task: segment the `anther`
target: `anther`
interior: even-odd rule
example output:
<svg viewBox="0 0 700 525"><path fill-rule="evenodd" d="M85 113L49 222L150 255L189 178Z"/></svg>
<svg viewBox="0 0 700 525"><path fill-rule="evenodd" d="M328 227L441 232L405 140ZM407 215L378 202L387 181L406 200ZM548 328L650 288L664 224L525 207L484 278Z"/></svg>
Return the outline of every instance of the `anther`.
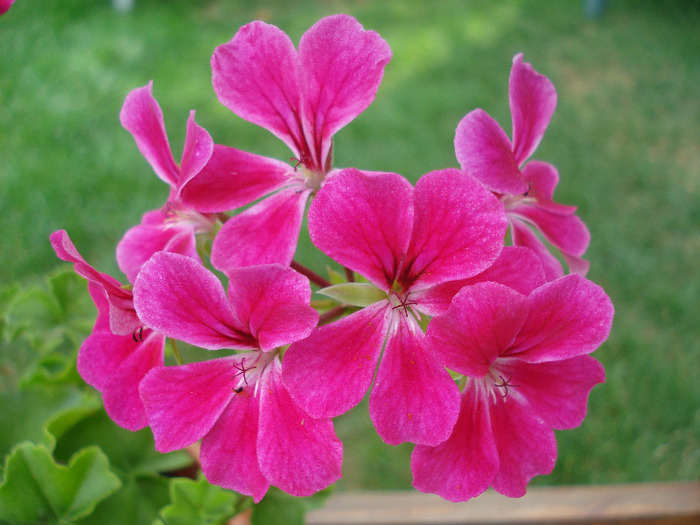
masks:
<svg viewBox="0 0 700 525"><path fill-rule="evenodd" d="M136 342L143 342L143 326L133 330L132 335L132 339Z"/></svg>

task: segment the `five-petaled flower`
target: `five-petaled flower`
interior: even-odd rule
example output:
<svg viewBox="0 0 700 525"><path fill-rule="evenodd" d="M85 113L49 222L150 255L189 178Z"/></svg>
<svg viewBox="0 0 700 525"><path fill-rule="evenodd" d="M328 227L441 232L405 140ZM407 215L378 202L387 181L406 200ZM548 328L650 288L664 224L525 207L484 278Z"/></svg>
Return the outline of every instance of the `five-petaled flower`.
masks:
<svg viewBox="0 0 700 525"><path fill-rule="evenodd" d="M306 496L321 490L337 480L341 475L342 445L335 434L330 419L313 419L294 403L281 379L280 348L307 336L317 324L319 314L309 306L310 288L308 280L291 269L280 265L253 266L229 271L228 297L219 279L195 260L178 254L162 252L155 255L142 267L134 287L134 302L140 317L161 334L212 350L225 348L243 350L240 354L181 365L153 368L141 382L140 390L158 451L166 452L183 448L201 439L201 463L203 472L210 482L252 496L257 503L272 484L293 495Z"/></svg>
<svg viewBox="0 0 700 525"><path fill-rule="evenodd" d="M550 473L556 460L556 444L553 430L577 427L585 417L588 395L593 386L604 381L604 371L599 362L589 356L608 336L613 316L612 304L602 288L573 273L543 285L526 296L498 283L487 282L465 287L455 296L447 312L432 319L427 328L427 345L439 361L464 376L461 407L458 421L449 439L434 447L416 445L412 458L414 487L425 492L434 492L449 500L462 501L481 494L491 485L499 492L511 497L525 495L527 483L534 475Z"/></svg>
<svg viewBox="0 0 700 525"><path fill-rule="evenodd" d="M548 78L536 72L529 63L522 63L522 53L514 57L509 83L509 96L512 119L512 142L496 121L481 109L472 110L458 124L455 139L456 156L463 170L477 178L500 197L504 203L509 220L513 244L533 249L541 258L548 280L563 276L561 264L527 225L532 225L554 246L559 249L572 272L586 274L589 264L581 257L588 247L590 235L584 223L575 214L576 208L552 202L554 190L559 180L557 169L550 164L534 160L526 163L541 141L556 106L557 97L554 87Z"/></svg>
<svg viewBox="0 0 700 525"><path fill-rule="evenodd" d="M298 53L289 37L276 27L262 22L253 22L241 28L231 41L217 48L212 58L214 89L220 101L237 115L269 130L287 144L293 153L291 164L216 144L210 163L183 190L183 201L202 211L221 212L244 206L264 196L263 200L228 220L217 236L212 248L212 265L221 270L254 264L275 263L290 264L294 255L308 197L319 188L332 167L332 136L368 107L374 98L391 55L388 45L376 32L364 30L357 20L347 15L334 15L320 20L301 37Z"/></svg>

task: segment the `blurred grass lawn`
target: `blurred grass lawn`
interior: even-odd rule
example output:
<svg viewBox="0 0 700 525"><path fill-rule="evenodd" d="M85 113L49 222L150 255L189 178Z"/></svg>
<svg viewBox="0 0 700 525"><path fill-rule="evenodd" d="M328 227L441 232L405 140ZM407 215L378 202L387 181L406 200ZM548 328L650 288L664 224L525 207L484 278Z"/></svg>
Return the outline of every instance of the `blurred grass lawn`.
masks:
<svg viewBox="0 0 700 525"><path fill-rule="evenodd" d="M138 222L143 212L163 205L168 190L154 175L117 119L127 91L154 80L154 94L162 106L175 157L179 158L189 109L197 109L197 120L217 142L283 159L290 157L283 144L267 132L241 120L218 103L211 87L209 59L214 47L229 40L239 26L258 18L282 27L295 41L320 17L341 11L356 16L366 28L380 32L395 53L374 105L336 136L336 165L400 172L413 180L429 170L456 165L452 142L456 123L470 110L481 106L509 129L507 82L512 57L517 51L554 82L559 94L558 109L535 157L555 163L563 177L555 197L559 202L577 205L592 234L590 278L605 287L618 311L610 340L595 354L607 369L607 383L592 391L588 417L580 429L559 433L560 456L554 474L535 483L548 484L696 479L700 471L700 348L696 324L700 305L698 262L700 251L700 3L689 1L665 2L610 0L600 19L586 20L579 0L563 1L322 2L184 1L137 0L133 13L117 14L106 0L62 0L58 2L19 0L0 21L0 209L3 215L0 242L0 282L32 279L59 265L48 243L49 233L65 227L86 259L101 270L117 275L113 248L125 230ZM337 420L338 433L346 440L343 488L389 489L410 487L409 446L388 447L375 436L364 405ZM298 259L322 269L308 246Z"/></svg>

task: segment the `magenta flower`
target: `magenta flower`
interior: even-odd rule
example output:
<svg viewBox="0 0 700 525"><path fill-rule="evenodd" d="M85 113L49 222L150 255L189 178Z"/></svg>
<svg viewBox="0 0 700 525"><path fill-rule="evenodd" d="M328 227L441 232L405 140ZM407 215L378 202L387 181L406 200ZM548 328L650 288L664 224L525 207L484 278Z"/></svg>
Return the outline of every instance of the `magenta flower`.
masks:
<svg viewBox="0 0 700 525"><path fill-rule="evenodd" d="M388 45L376 32L366 30L353 18L346 15L335 15L320 20L303 35L297 51L289 37L276 27L262 22L254 22L241 28L229 43L217 47L212 59L214 89L220 101L240 117L267 129L287 144L293 152L292 164L217 145L209 163L183 191L184 201L202 211L220 212L242 207L264 196L262 201L227 221L215 240L212 250L212 265L221 270L253 264L274 263L290 264L294 254L307 200L310 194L318 190L332 166L332 136L367 108L374 98L391 55Z"/></svg>
<svg viewBox="0 0 700 525"><path fill-rule="evenodd" d="M459 418L449 439L434 447L416 445L412 458L414 487L424 492L432 492L452 501L463 501L478 495L492 485L496 491L511 497L524 496L528 482L534 475L551 473L556 459L556 444L553 430L577 427L585 417L588 395L593 386L604 381L604 372L601 364L588 355L608 338L613 316L613 306L602 288L574 273L545 284L526 296L498 283L482 283L463 288L454 298L448 312L432 319L428 326L426 343L438 360L450 369L465 376Z"/></svg>
<svg viewBox="0 0 700 525"><path fill-rule="evenodd" d="M11 7L15 0L0 0L0 15L2 15L6 13Z"/></svg>
<svg viewBox="0 0 700 525"><path fill-rule="evenodd" d="M547 241L560 250L572 272L586 274L589 264L581 258L589 244L590 236L585 224L575 215L576 207L560 205L552 201L554 191L559 179L558 171L550 164L538 161L526 162L540 143L556 106L556 91L548 78L536 72L529 63L522 63L522 53L514 57L510 76L509 87L513 135L512 142L496 121L481 109L476 109L465 116L458 125L455 138L456 156L463 170L478 179L499 196L504 203L511 228L513 244L533 249L542 260L547 277L551 280L564 274L561 265L537 236L526 225L532 226L542 234Z"/></svg>
<svg viewBox="0 0 700 525"><path fill-rule="evenodd" d="M91 335L82 344L78 354L77 369L84 381L101 392L106 412L119 425L130 430L138 430L147 426L147 419L138 389L141 379L153 367L162 366L165 338L144 326L137 316L133 304L133 293L111 276L98 272L83 260L65 231L60 230L50 235L51 243L59 258L74 264L75 272L89 280L89 291L99 313Z"/></svg>
<svg viewBox="0 0 700 525"><path fill-rule="evenodd" d="M233 270L229 273L228 297L219 280L195 260L176 254L161 252L153 256L142 268L134 288L136 309L147 324L165 335L211 350L227 348L250 351L216 359L177 366L155 368L143 379L140 389L158 450L164 452L183 448L201 439L201 461L203 472L210 482L252 496L257 503L272 484L293 495L307 496L335 482L341 475L342 446L329 419L314 419L295 404L281 380L280 348L307 336L317 324L319 314L309 306L310 287L307 279L289 268L278 265L255 266Z"/></svg>
<svg viewBox="0 0 700 525"><path fill-rule="evenodd" d="M182 189L204 166L211 156L214 146L212 138L206 131L195 123L193 110L190 114L181 165L177 165L173 157L166 133L162 111L152 94L152 81L145 86L134 90L126 97L120 116L123 127L132 134L139 149L159 177L171 187L168 203L161 209L148 212L143 215L141 224L128 230L117 246L117 262L130 281L134 282L141 266L157 251L166 251L183 254L199 260L196 248L196 234L209 231L215 222L213 218L183 204L180 198Z"/></svg>
<svg viewBox="0 0 700 525"><path fill-rule="evenodd" d="M309 229L312 241L319 249L344 266L365 276L372 284L367 301L355 303L366 307L346 317L317 329L306 339L293 344L286 353L283 378L294 398L307 412L316 417L333 417L350 409L360 401L374 380L370 401L370 415L380 436L391 445L406 441L435 445L447 439L456 420L459 402L458 388L442 364L426 346L424 335L419 323L421 313L432 315L432 308L444 301L443 294L434 295L430 292L446 282L469 278L486 269L501 253L506 221L501 203L477 181L455 169L435 171L423 176L414 187L400 175L386 173L369 175L354 169L345 169L331 177L317 195L309 209ZM357 283L343 286L364 289L370 285ZM375 377L375 371L383 345L384 354Z"/></svg>

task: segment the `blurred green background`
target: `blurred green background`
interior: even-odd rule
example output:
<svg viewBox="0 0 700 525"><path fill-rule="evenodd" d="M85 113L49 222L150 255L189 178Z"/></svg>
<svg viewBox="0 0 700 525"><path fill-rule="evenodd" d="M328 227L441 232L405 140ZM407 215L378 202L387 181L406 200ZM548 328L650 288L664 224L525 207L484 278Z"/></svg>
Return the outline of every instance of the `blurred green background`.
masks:
<svg viewBox="0 0 700 525"><path fill-rule="evenodd" d="M125 94L153 79L154 94L162 107L175 158L180 157L187 117L191 108L216 142L283 159L291 153L270 133L240 119L218 103L211 86L210 56L216 46L229 40L240 26L257 18L279 26L296 41L321 16L342 12L355 16L367 28L380 32L394 52L373 106L335 136L335 165L398 172L414 180L429 170L457 165L452 143L457 122L469 111L480 106L510 130L507 83L512 57L517 51L556 84L559 106L535 158L555 163L562 175L555 200L577 206L592 235L589 277L607 290L617 309L611 338L595 355L606 367L607 381L591 394L588 418L579 429L559 433L559 459L554 475L536 480L536 484L603 483L697 478L700 473L700 340L698 336L700 223L700 2L609 0L599 17L587 17L582 1L332 1L136 0L133 11L121 14L106 0L18 0L0 22L0 285L18 281L29 284L60 265L47 242L51 231L66 228L83 255L93 266L118 277L113 249L125 230L139 222L142 212L162 206L168 189L153 173L118 120ZM410 488L409 445L388 447L375 436L364 405L337 420L337 430L345 442L344 489ZM309 250L298 258L323 270ZM2 407L2 425L13 425Z"/></svg>

